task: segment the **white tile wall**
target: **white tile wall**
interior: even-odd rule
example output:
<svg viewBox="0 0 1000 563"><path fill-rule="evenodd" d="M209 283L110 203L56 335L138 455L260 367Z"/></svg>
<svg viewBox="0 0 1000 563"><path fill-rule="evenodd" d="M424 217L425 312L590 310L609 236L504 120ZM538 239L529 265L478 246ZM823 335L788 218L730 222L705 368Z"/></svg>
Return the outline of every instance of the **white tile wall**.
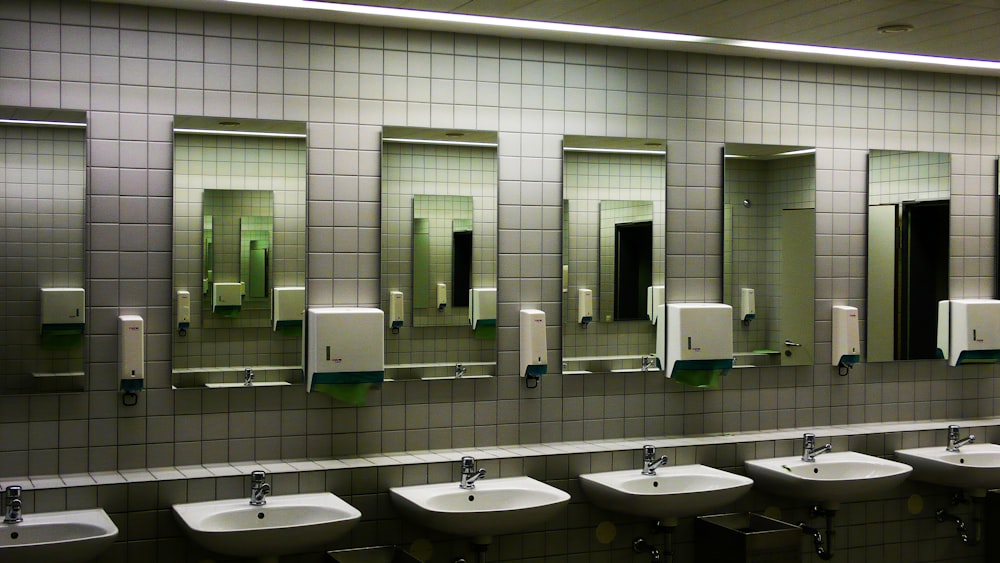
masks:
<svg viewBox="0 0 1000 563"><path fill-rule="evenodd" d="M870 149L938 151L952 154L952 297L993 295L998 89L997 78L935 74L341 25L56 0L10 0L0 5L0 104L89 110L86 284L91 296L87 394L0 398L0 476L66 474L259 459L343 456L414 449L433 443L456 449L571 441L992 416L1000 409L993 366L948 369L941 362L919 361L858 366L847 379L837 377L828 362L831 305L857 305L864 316L866 157ZM377 305L379 301L379 133L383 124L499 130L498 205L499 377L492 380L387 384L362 408L347 407L296 388L218 391L171 391L171 120L173 114L274 118L309 121L308 286L311 305ZM667 138L667 293L670 301L721 301L722 144L732 142L817 146L816 367L743 370L726 378L720 391L687 390L654 375L599 374L589 378L546 377L538 390L526 390L517 376L517 310L528 305L549 313L550 365L559 360L561 301L561 136L568 134ZM844 561L972 560L982 553L954 545L953 532L927 516L905 517L904 495L877 504L857 503L842 511ZM40 495L41 507L98 503L116 514L129 531L108 557L116 561L151 559L159 552L195 560L160 503L150 509L150 489L108 483ZM490 555L498 560L609 561L628 556L627 541L639 525L580 506L575 509L617 522L622 536L608 547L594 543L591 527L561 521L537 533L505 537ZM147 319L147 387L135 408L118 406L114 318L125 312ZM383 484L425 477L387 467L327 473L327 488L343 493L370 516L385 508ZM237 476L161 483L157 492L169 497L186 487L188 498L239 495L243 484ZM506 470L543 476L568 487L579 467L571 456L514 460ZM356 546L408 541L414 537L368 516L346 542ZM742 446L713 445L685 450L677 461L702 459L724 466ZM799 517L801 506L757 496L746 508L780 503L788 519ZM464 544L441 541L440 555L466 554ZM82 429L51 442L50 431L75 425ZM939 492L920 487L930 507L943 499ZM790 450L789 440L753 453ZM427 481L451 477L430 465ZM865 449L874 438L842 445ZM691 545L682 529L677 543Z"/></svg>

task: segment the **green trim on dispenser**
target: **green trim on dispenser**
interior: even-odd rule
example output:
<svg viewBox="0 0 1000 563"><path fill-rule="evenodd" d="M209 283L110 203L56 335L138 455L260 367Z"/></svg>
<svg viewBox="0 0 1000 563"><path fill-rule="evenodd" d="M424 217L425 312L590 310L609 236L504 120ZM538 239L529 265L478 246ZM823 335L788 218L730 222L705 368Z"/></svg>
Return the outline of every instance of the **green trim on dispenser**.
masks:
<svg viewBox="0 0 1000 563"><path fill-rule="evenodd" d="M1000 350L978 350L976 351L965 351L960 354L956 365L973 364L992 364L1000 362Z"/></svg>
<svg viewBox="0 0 1000 563"><path fill-rule="evenodd" d="M841 356L839 363L848 366L852 366L860 362L860 354L846 354Z"/></svg>
<svg viewBox="0 0 1000 563"><path fill-rule="evenodd" d="M301 329L303 321L300 319L295 319L293 320L279 320L274 323L274 330L277 331L285 329L293 328L297 328Z"/></svg>
<svg viewBox="0 0 1000 563"><path fill-rule="evenodd" d="M679 360L675 362L670 377L678 382L695 387L715 389L719 387L719 378L727 374L733 365L733 359L721 359L717 360Z"/></svg>
<svg viewBox="0 0 1000 563"><path fill-rule="evenodd" d="M496 338L496 319L481 319L474 330L474 338L484 340L491 340Z"/></svg>
<svg viewBox="0 0 1000 563"><path fill-rule="evenodd" d="M241 306L239 305L216 305L213 309L213 313L219 316L230 318L236 317L240 314Z"/></svg>
<svg viewBox="0 0 1000 563"><path fill-rule="evenodd" d="M313 388L318 384L347 384L370 383L380 383L384 381L385 371L368 371L366 372L332 372L314 373L311 380Z"/></svg>
<svg viewBox="0 0 1000 563"><path fill-rule="evenodd" d="M541 365L527 365L525 375L532 377L539 377L547 373L547 364L543 364Z"/></svg>
<svg viewBox="0 0 1000 563"><path fill-rule="evenodd" d="M120 386L120 390L127 393L135 393L142 390L144 385L144 379L122 379Z"/></svg>

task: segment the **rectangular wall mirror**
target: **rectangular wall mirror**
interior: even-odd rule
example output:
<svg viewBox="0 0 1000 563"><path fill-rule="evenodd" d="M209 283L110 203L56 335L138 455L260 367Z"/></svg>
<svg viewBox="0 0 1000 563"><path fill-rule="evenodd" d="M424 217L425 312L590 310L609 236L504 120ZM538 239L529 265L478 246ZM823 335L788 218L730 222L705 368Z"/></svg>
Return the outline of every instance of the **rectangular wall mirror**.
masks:
<svg viewBox="0 0 1000 563"><path fill-rule="evenodd" d="M0 240L2 259L0 263L0 314L4 319L0 333L0 394L82 391L86 389L85 368L86 289L85 266L86 133L87 115L82 111L19 108L0 106L0 187L4 235Z"/></svg>
<svg viewBox="0 0 1000 563"><path fill-rule="evenodd" d="M387 321L385 349L386 377L392 379L483 377L495 375L496 361L497 215L498 166L497 133L488 131L448 130L405 127L385 127L382 134L381 177L381 302Z"/></svg>
<svg viewBox="0 0 1000 563"><path fill-rule="evenodd" d="M305 299L307 146L305 123L297 122L177 116L174 122L174 182L173 279L174 301L173 380L176 387L221 387L247 385L284 385L301 381L301 322Z"/></svg>
<svg viewBox="0 0 1000 563"><path fill-rule="evenodd" d="M816 184L815 148L796 146L732 144L725 145L723 179L724 187L723 294L725 302L733 307L734 367L781 365L810 365L814 363Z"/></svg>
<svg viewBox="0 0 1000 563"><path fill-rule="evenodd" d="M657 139L577 136L565 136L563 142L563 320L563 374L572 374L617 371L643 371L654 369L649 357L655 352L656 305L663 303L665 293L666 173L665 141Z"/></svg>
<svg viewBox="0 0 1000 563"><path fill-rule="evenodd" d="M871 150L868 162L868 272L867 323L867 362L919 359L937 358L937 301L948 299L949 269L949 236L951 160L948 153L886 150Z"/></svg>

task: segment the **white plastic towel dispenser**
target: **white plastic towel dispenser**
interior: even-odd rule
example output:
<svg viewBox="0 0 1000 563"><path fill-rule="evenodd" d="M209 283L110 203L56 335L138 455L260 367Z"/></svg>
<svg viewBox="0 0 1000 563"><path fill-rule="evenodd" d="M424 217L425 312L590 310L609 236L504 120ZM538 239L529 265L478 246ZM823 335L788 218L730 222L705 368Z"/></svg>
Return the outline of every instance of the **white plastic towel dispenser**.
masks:
<svg viewBox="0 0 1000 563"><path fill-rule="evenodd" d="M40 297L41 307L41 317L40 329L43 334L49 331L65 331L82 333L85 327L86 309L85 290L81 288L42 288Z"/></svg>
<svg viewBox="0 0 1000 563"><path fill-rule="evenodd" d="M303 321L305 305L305 287L275 287L272 293L272 329L276 332L279 328L300 327Z"/></svg>
<svg viewBox="0 0 1000 563"><path fill-rule="evenodd" d="M307 313L305 367L307 391L313 391L316 384L366 383L381 383L384 379L384 312L376 308L346 307L310 308Z"/></svg>
<svg viewBox="0 0 1000 563"><path fill-rule="evenodd" d="M658 316L659 306L665 303L665 286L661 285L647 286L647 318L655 325L658 321Z"/></svg>
<svg viewBox="0 0 1000 563"><path fill-rule="evenodd" d="M657 359L662 362L667 376L683 383L700 387L717 387L717 377L727 372L733 366L733 338L732 307L726 304L706 303L679 303L664 305L666 322L657 324Z"/></svg>
<svg viewBox="0 0 1000 563"><path fill-rule="evenodd" d="M939 302L938 331L938 352L952 366L963 364L986 363L997 363L1000 359L1000 300L984 299L956 299Z"/></svg>

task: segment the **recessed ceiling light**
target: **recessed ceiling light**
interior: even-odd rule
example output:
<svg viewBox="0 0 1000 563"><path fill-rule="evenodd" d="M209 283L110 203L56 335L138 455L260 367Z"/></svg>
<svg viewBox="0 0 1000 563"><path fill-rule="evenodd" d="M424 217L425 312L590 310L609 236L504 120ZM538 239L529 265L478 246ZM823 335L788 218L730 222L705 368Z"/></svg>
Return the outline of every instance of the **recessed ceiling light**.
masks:
<svg viewBox="0 0 1000 563"><path fill-rule="evenodd" d="M914 30L914 26L909 24L892 24L878 27L877 32L881 34L893 34L904 33L909 32Z"/></svg>

